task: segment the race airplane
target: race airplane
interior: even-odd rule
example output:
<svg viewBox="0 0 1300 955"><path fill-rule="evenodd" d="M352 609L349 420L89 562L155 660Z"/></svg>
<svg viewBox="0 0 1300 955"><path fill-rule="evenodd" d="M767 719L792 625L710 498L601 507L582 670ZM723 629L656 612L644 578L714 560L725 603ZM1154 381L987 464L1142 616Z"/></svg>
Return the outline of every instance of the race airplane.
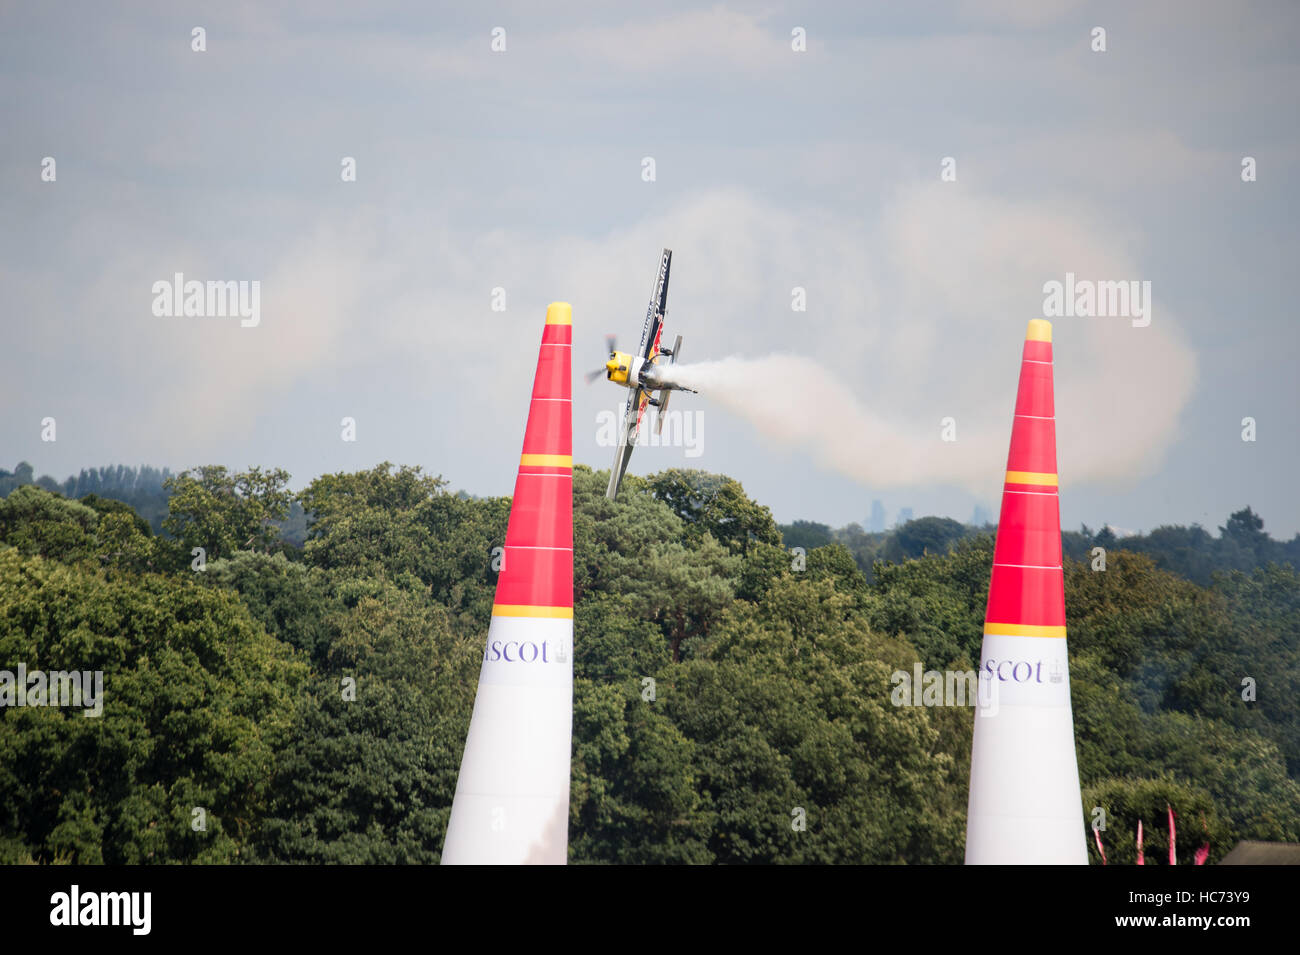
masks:
<svg viewBox="0 0 1300 955"><path fill-rule="evenodd" d="M677 361L683 337L678 335L671 349L660 347L666 310L672 252L664 248L645 320L640 345L635 355L617 351L614 336L606 337L609 357L604 366L586 374L588 385L603 374L608 380L628 389L629 393L619 428L619 437L606 496L612 501L616 496L638 437L646 409L650 404L658 408L657 433L661 432L671 390L695 391L674 382L665 375L667 366L659 364L661 356L669 357L669 366Z"/></svg>

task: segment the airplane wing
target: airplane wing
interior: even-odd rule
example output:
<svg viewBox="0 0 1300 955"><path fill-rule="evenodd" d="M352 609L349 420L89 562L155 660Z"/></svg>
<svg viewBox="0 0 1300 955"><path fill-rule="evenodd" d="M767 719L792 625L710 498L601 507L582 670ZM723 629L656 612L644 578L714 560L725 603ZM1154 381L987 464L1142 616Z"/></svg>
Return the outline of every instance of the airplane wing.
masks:
<svg viewBox="0 0 1300 955"><path fill-rule="evenodd" d="M666 312L672 251L664 248L645 320L639 353L647 362L655 362L659 356L664 319ZM651 395L638 389L634 394L636 401L636 427L630 438L631 442L635 442ZM629 409L633 406L629 400Z"/></svg>
<svg viewBox="0 0 1300 955"><path fill-rule="evenodd" d="M636 443L635 434L637 427L636 419L632 417L630 428L634 433L631 440L620 441L616 448L606 497L611 500L615 498L628 465L631 455ZM625 412L624 421L628 421L631 414L630 406ZM629 396L629 406L633 397Z"/></svg>
<svg viewBox="0 0 1300 955"><path fill-rule="evenodd" d="M637 440L642 420L649 403L650 395L638 387L630 390L620 429L620 441L617 446L606 497L612 501L616 495ZM664 248L649 304L638 353L645 361L654 361L659 355L667 299L672 251Z"/></svg>
<svg viewBox="0 0 1300 955"><path fill-rule="evenodd" d="M666 314L667 300L672 251L668 249L664 249L644 324L640 350L641 356L649 360L658 355L663 320Z"/></svg>

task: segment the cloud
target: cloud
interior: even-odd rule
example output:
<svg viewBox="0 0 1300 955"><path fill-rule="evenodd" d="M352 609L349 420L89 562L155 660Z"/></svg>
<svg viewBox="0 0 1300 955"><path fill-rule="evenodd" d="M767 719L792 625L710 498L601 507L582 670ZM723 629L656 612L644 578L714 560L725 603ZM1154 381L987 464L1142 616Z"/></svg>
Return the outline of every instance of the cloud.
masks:
<svg viewBox="0 0 1300 955"><path fill-rule="evenodd" d="M1069 272L1092 279L1143 280L1141 235L1133 223L1108 223L1079 202L1020 202L934 181L901 187L885 198L879 218L865 224L855 212L776 202L735 188L700 192L623 227L590 237L539 229L500 229L470 234L417 213L366 206L315 213L283 246L259 251L257 270L236 265L239 242L152 241L113 251L113 222L83 222L83 242L112 250L73 314L102 316L83 346L119 370L149 353L152 378L116 382L136 435L154 445L131 449L135 457L199 460L247 431L248 424L298 391L338 380L349 394L381 384L355 382L354 367L381 368L385 393L426 396L429 405L454 406L468 441L515 414L529 387L545 304L563 298L575 305L575 371L598 364L603 334L617 333L625 349L635 345L660 247L676 249L668 320L693 362L725 357L699 406L717 402L750 423L764 440L807 451L819 465L877 488L932 483L991 493L1003 467L1024 322L1042 314L1043 284ZM1157 285L1152 324L1138 329L1122 318L1057 320L1058 439L1063 481L1133 480L1156 470L1179 433L1179 417L1192 392L1197 363ZM234 321L149 317L149 285L176 270L194 278L262 280L262 324L245 330ZM596 414L616 401L609 388L580 389L575 406L575 453L603 467L608 453L595 445ZM404 407L413 436L430 427L425 408ZM939 442L940 419L957 418L957 443ZM490 308L495 286L506 289L507 311ZM807 311L791 311L792 289L806 293ZM66 340L66 327L46 329L48 341Z"/></svg>
<svg viewBox="0 0 1300 955"><path fill-rule="evenodd" d="M583 28L550 38L550 42L581 59L606 62L621 69L653 73L665 73L684 69L706 71L716 75L720 68L755 70L771 69L778 57L791 53L789 28L782 33L764 26L761 18L718 5L705 10L680 11L656 18L630 21L614 26Z"/></svg>
<svg viewBox="0 0 1300 955"><path fill-rule="evenodd" d="M431 242L450 271L437 293L445 313L464 320L430 324L417 309L399 309L378 329L390 346L435 349L453 340L457 361L452 376L470 390L486 376L500 382L504 374L528 379L537 324L547 299L566 298L575 304L576 368L598 363L601 333L618 332L623 348L634 346L658 248L665 243L676 249L669 312L670 332L684 334L689 357L739 355L715 369L726 385L710 396L746 419L768 440L811 449L820 463L874 487L945 483L988 493L1004 464L1025 322L1043 314L1043 284L1071 272L1094 279L1142 280L1141 243L1135 226L1106 223L1081 204L1017 202L934 183L897 190L874 229L861 228L852 218L776 205L735 189L702 193L628 228L590 239L500 231L467 243L442 234ZM1063 480L1074 483L1137 479L1157 469L1174 440L1196 377L1196 359L1157 285L1151 326L1139 329L1123 318L1070 318L1056 321L1058 432ZM575 414L578 441L610 396L596 389L580 392ZM506 276L513 299L508 317L486 311L492 275ZM959 422L956 444L939 442L939 421L950 414ZM806 289L808 312L791 311L791 288ZM495 393L505 411L514 399L508 386ZM790 358L761 357L775 349L803 354Z"/></svg>

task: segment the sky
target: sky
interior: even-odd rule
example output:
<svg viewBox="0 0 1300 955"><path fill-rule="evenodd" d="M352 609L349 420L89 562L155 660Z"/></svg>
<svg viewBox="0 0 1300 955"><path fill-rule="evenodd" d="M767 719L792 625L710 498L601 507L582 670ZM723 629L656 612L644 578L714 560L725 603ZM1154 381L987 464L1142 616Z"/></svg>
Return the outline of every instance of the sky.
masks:
<svg viewBox="0 0 1300 955"><path fill-rule="evenodd" d="M1292 292L1297 252L1300 9L1293 4L1000 2L803 4L381 3L0 3L0 273L6 308L0 357L0 468L26 461L59 479L96 465L286 467L298 488L320 474L394 463L417 465L474 495L511 493L546 304L560 299L574 306L574 461L608 469L605 422L624 394L604 380L585 387L580 373L603 362L605 335L635 347L662 247L674 249L666 338L683 334L682 362L723 363L718 392L674 396L679 438L634 453L633 474L685 466L733 476L780 521L865 522L873 504L969 520L978 506L996 520L1026 322L1053 321L1062 523L1137 532L1172 523L1215 527L1249 504L1276 538L1299 533L1300 334ZM259 283L258 320L158 314L155 283L186 280ZM1134 282L1151 291L1145 315L1049 315L1046 288L1071 274L1080 282Z"/></svg>

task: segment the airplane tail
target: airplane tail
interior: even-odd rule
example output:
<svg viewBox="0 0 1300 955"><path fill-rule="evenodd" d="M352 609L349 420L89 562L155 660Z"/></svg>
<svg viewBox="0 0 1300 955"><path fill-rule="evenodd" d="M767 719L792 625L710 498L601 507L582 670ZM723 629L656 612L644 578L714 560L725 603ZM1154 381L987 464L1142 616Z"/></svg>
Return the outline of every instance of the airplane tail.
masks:
<svg viewBox="0 0 1300 955"><path fill-rule="evenodd" d="M661 392L661 396L658 400L656 419L656 435L661 434L672 390L665 387ZM672 349L666 352L670 358L670 365L676 363L682 343L682 336L677 334Z"/></svg>

